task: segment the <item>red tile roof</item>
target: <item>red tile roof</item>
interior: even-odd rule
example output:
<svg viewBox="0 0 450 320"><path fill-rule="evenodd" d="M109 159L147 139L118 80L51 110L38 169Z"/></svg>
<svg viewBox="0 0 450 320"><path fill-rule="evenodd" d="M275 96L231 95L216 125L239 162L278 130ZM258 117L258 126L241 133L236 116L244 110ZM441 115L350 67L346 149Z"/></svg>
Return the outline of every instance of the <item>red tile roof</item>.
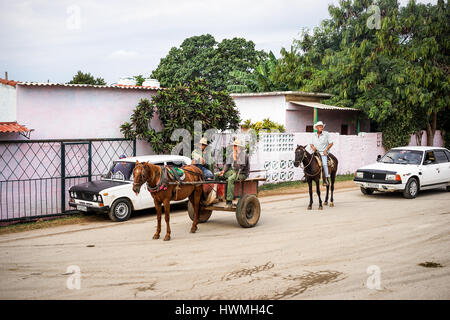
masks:
<svg viewBox="0 0 450 320"><path fill-rule="evenodd" d="M0 132L3 133L12 133L16 132L17 133L30 132L30 130L25 127L26 126L21 125L16 122L0 122Z"/></svg>
<svg viewBox="0 0 450 320"><path fill-rule="evenodd" d="M0 83L7 85L13 86L15 87L18 82L19 84L19 82L11 80L8 80L0 78Z"/></svg>

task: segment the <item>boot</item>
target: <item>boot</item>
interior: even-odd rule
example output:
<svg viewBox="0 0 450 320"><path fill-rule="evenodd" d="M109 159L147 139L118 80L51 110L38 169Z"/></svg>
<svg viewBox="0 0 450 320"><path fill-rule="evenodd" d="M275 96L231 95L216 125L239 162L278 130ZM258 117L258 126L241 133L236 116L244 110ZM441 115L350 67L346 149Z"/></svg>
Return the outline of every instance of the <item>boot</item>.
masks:
<svg viewBox="0 0 450 320"><path fill-rule="evenodd" d="M323 186L328 186L329 184L328 178L326 176L323 180Z"/></svg>

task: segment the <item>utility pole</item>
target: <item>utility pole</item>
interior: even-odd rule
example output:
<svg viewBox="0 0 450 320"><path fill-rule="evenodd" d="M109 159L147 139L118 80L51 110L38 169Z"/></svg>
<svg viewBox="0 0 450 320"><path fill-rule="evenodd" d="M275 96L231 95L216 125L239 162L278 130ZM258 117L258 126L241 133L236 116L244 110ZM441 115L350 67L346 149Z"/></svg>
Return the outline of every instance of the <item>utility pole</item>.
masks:
<svg viewBox="0 0 450 320"><path fill-rule="evenodd" d="M5 80L8 80L8 73L9 72L5 71Z"/></svg>

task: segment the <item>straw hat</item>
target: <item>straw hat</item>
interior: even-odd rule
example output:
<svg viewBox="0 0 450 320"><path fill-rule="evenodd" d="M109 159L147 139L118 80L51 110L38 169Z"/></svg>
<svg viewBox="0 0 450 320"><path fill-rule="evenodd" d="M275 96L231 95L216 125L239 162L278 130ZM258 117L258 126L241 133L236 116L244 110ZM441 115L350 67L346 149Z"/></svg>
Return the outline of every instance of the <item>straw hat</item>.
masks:
<svg viewBox="0 0 450 320"><path fill-rule="evenodd" d="M206 145L208 145L207 140L207 139L203 137L203 138L200 139L199 144Z"/></svg>
<svg viewBox="0 0 450 320"><path fill-rule="evenodd" d="M241 141L242 140L236 139L235 139L233 143L233 145L235 145L241 147L245 147Z"/></svg>
<svg viewBox="0 0 450 320"><path fill-rule="evenodd" d="M318 122L314 124L314 128L315 130L317 126L323 126L321 127L325 128L325 124L321 121L318 121Z"/></svg>

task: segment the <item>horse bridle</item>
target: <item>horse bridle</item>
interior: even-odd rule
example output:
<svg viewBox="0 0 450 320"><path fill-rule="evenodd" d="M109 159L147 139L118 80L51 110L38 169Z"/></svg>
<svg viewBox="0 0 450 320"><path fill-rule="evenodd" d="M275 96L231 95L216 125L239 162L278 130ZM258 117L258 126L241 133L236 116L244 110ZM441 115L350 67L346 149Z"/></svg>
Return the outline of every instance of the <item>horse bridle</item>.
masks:
<svg viewBox="0 0 450 320"><path fill-rule="evenodd" d="M318 174L321 170L320 166L319 169L316 173L312 174L308 174L305 170L306 168L310 166L315 155L311 154L311 159L310 159L308 164L302 167L303 162L304 158L305 160L306 150L303 150L303 154L302 159L298 161L299 162L300 162L299 164L300 168L302 168L304 172L304 174L310 176L314 176ZM294 163L297 162L296 160Z"/></svg>

